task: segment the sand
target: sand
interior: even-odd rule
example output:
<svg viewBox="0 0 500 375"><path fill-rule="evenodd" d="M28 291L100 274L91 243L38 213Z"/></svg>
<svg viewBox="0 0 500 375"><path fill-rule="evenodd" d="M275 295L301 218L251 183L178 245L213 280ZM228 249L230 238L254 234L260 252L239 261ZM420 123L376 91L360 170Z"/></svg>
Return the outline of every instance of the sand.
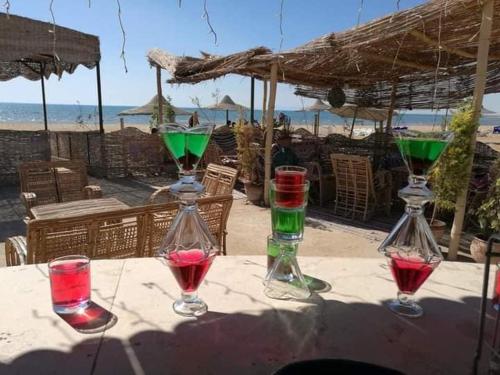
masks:
<svg viewBox="0 0 500 375"><path fill-rule="evenodd" d="M492 127L482 125L479 129L478 140L489 145L494 149L500 152L500 134L492 134ZM94 125L83 126L76 124L49 124L49 130L56 131L94 131L99 129ZM11 130L43 130L43 123L0 123L0 129ZM350 133L345 129L343 124L339 124L334 126L320 126L320 135L327 135L333 133L345 134L347 137ZM435 130L440 127L424 124L413 124L410 128L425 131L430 131ZM145 132L150 132L150 128L148 124L125 124L126 127L135 127ZM105 124L105 131L109 132L120 130L120 124ZM357 125L354 130L355 134L357 131L373 129L373 127L365 125ZM312 132L312 126L292 125L293 129L303 127ZM354 138L363 138L355 135Z"/></svg>

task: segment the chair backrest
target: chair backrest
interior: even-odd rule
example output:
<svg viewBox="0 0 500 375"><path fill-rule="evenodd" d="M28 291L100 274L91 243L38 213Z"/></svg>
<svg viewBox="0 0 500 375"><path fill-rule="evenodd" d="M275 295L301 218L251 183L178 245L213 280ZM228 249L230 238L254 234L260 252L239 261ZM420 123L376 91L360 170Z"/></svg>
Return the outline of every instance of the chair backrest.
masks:
<svg viewBox="0 0 500 375"><path fill-rule="evenodd" d="M336 187L336 204L338 208L350 213L353 215L362 214L365 218L367 212L370 199L375 197L371 162L368 156L338 154L332 154L331 159Z"/></svg>
<svg viewBox="0 0 500 375"><path fill-rule="evenodd" d="M153 256L158 249L164 236L178 212L179 201L169 203L136 207L125 210L119 210L102 213L83 215L76 217L60 219L32 220L28 222L27 235L27 243L28 251L26 260L28 264L39 263L44 263L56 257L73 254L80 254L85 255L92 259L109 259ZM222 196L202 198L198 201L200 213L205 220L212 234L217 241L221 245L233 199L231 194Z"/></svg>
<svg viewBox="0 0 500 375"><path fill-rule="evenodd" d="M87 170L83 161L37 161L22 163L18 168L21 187L21 192L29 192L37 194L37 204L46 204L77 200L84 198L84 194L83 187L88 185Z"/></svg>
<svg viewBox="0 0 500 375"><path fill-rule="evenodd" d="M211 163L207 167L201 183L205 186L205 196L213 196L227 194L232 194L237 178L238 174L238 170L233 168L219 165Z"/></svg>

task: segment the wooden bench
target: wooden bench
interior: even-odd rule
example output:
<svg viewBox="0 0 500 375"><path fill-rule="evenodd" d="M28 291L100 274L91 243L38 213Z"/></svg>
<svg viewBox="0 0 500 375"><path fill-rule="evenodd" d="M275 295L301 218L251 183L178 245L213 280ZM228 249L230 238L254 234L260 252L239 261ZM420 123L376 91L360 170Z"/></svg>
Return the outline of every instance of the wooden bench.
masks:
<svg viewBox="0 0 500 375"><path fill-rule="evenodd" d="M83 254L92 259L109 259L135 257L147 257L154 256L164 236L178 212L179 202L171 202L164 204L151 205L98 213L85 214L71 217L47 219L32 219L27 224L27 235L8 238L5 244L5 251L7 266L26 264L43 263L60 256L75 254ZM198 202L200 213L218 244L223 254L226 254L226 226L233 199L232 195L222 195L214 197L201 198Z"/></svg>

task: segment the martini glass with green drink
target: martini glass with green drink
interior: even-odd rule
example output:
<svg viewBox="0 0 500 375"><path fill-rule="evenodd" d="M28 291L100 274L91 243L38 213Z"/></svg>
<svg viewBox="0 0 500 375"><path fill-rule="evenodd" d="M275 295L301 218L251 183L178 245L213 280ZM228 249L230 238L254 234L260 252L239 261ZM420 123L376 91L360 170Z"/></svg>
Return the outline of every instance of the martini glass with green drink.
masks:
<svg viewBox="0 0 500 375"><path fill-rule="evenodd" d="M390 269L398 287L398 298L389 302L388 307L394 312L400 315L412 318L420 317L423 313L423 309L413 301L412 297L439 264L443 257L429 226L423 214L425 204L433 200L433 193L427 186L427 177L429 172L446 149L453 136L451 132L421 132L409 130L398 134L395 141L409 172L409 184L399 191L398 196L406 201L405 212L391 232L379 247L379 251L386 256Z"/></svg>
<svg viewBox="0 0 500 375"><path fill-rule="evenodd" d="M173 308L176 313L185 316L199 316L207 312L207 305L197 296L197 290L203 280L219 250L217 244L208 227L199 214L196 201L204 190L203 185L196 180L196 168L206 149L213 129L213 125L205 125L188 128L175 124L160 125L160 134L167 148L171 154L179 170L180 180L170 187L170 192L180 200L179 210L160 246L157 255L165 261L182 290L180 298L174 302Z"/></svg>

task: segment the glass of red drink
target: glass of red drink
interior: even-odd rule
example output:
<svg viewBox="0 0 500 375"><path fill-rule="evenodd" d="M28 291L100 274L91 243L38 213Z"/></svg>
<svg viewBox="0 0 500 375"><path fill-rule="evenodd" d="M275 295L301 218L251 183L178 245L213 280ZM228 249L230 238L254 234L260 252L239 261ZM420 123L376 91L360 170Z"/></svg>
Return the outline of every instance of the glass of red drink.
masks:
<svg viewBox="0 0 500 375"><path fill-rule="evenodd" d="M88 306L90 301L90 260L86 256L78 255L72 255L56 258L48 263L51 292L53 307L54 311L59 314L68 314L80 312Z"/></svg>
<svg viewBox="0 0 500 375"><path fill-rule="evenodd" d="M388 307L394 312L400 315L413 318L419 317L423 315L423 309L411 298L429 277L442 260L438 256L427 259L423 258L420 254L395 250L387 252L388 263L395 281L398 287L398 298L389 302Z"/></svg>
<svg viewBox="0 0 500 375"><path fill-rule="evenodd" d="M305 185L306 179L307 169L302 167L294 166L282 166L275 168L275 178L276 184L281 185Z"/></svg>
<svg viewBox="0 0 500 375"><path fill-rule="evenodd" d="M492 304L494 309L498 311L500 311L500 263L498 263L497 266L497 270L495 276L495 283L493 291Z"/></svg>

